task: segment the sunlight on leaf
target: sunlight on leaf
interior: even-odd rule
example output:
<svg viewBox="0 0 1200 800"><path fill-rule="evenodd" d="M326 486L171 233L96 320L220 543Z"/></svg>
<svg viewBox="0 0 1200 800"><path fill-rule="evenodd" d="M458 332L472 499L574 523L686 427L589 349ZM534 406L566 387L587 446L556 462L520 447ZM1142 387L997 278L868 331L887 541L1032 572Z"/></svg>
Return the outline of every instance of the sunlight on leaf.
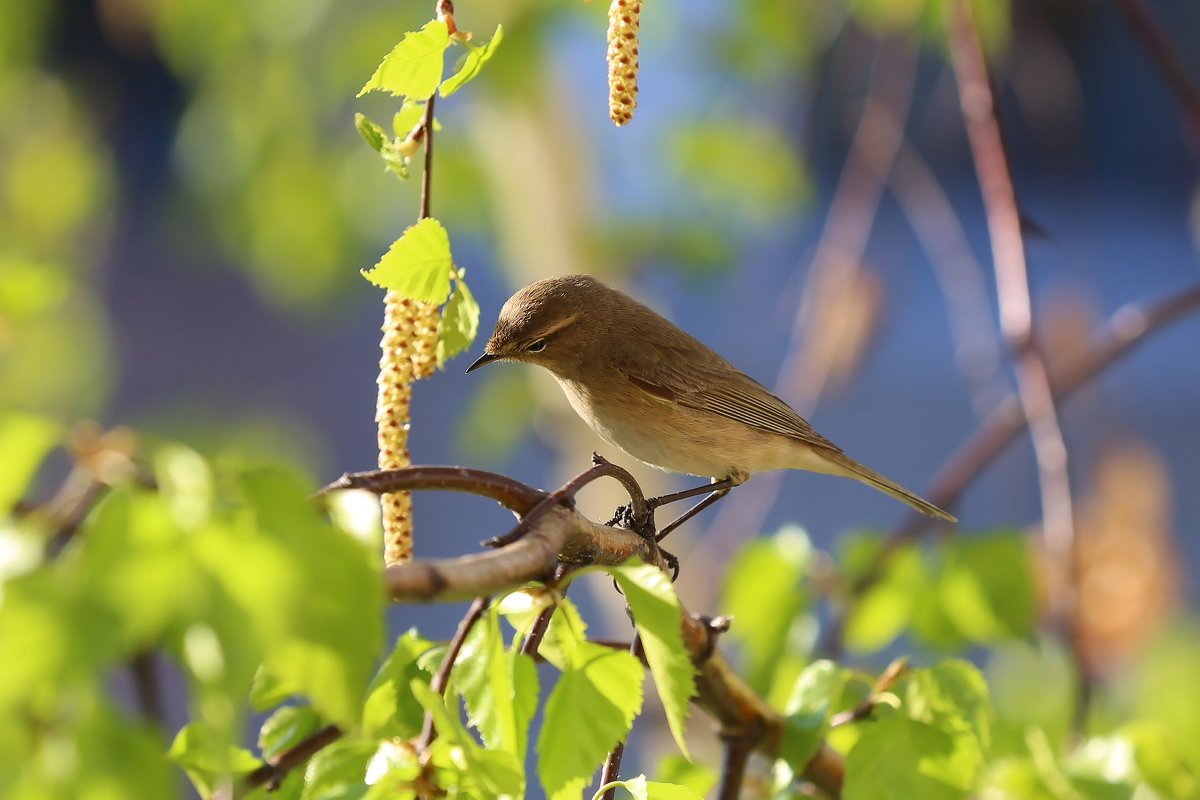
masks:
<svg viewBox="0 0 1200 800"><path fill-rule="evenodd" d="M442 304L450 294L453 265L448 234L439 221L427 217L407 229L372 269L362 271L363 276L375 285L414 300L436 304Z"/></svg>
<svg viewBox="0 0 1200 800"><path fill-rule="evenodd" d="M448 28L444 22L432 21L425 24L420 32L407 32L404 37L382 61L372 76L358 93L358 98L371 91L385 91L395 96L404 96L416 99L425 99L432 95L437 89L442 77L444 52L449 42Z"/></svg>
<svg viewBox="0 0 1200 800"><path fill-rule="evenodd" d="M480 47L466 46L470 49L457 72L441 83L440 92L442 97L447 97L478 76L482 68L491 58L500 44L503 40L503 25L498 25L492 38L487 44Z"/></svg>

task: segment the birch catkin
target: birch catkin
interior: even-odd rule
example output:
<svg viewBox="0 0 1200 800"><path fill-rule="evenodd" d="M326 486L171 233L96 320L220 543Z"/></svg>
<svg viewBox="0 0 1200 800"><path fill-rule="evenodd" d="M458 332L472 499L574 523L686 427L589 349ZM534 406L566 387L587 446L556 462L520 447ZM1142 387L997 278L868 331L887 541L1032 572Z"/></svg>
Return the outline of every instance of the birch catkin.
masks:
<svg viewBox="0 0 1200 800"><path fill-rule="evenodd" d="M638 37L642 0L612 0L609 11L608 44L607 55L610 117L617 126L622 126L631 120L637 105L638 83Z"/></svg>
<svg viewBox="0 0 1200 800"><path fill-rule="evenodd" d="M376 415L380 469L399 469L410 465L408 446L413 380L431 375L436 365L438 311L436 306L407 298L390 290L385 296L385 305ZM385 562L389 565L403 563L411 558L413 533L411 495L407 492L384 494L381 498Z"/></svg>

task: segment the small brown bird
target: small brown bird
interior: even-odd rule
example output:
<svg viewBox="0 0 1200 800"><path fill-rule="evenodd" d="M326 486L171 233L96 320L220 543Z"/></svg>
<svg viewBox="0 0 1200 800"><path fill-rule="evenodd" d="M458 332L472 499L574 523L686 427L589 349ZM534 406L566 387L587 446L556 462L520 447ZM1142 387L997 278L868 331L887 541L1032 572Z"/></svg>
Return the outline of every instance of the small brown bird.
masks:
<svg viewBox="0 0 1200 800"><path fill-rule="evenodd" d="M545 367L558 381L575 411L605 440L643 462L668 471L728 480L732 486L743 482L755 473L780 469L799 469L854 478L898 499L929 516L955 522L955 517L861 464L819 434L788 405L702 343L639 302L587 275L571 275L540 280L515 293L504 305L483 354L466 372L495 361L520 361Z"/></svg>

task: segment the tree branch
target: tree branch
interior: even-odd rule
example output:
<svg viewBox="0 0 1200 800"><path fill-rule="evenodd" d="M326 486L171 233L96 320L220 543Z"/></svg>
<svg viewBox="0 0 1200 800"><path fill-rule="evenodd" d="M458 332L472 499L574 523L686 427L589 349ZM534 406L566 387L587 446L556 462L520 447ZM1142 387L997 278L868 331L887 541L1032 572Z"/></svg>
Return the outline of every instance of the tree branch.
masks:
<svg viewBox="0 0 1200 800"><path fill-rule="evenodd" d="M276 789L291 770L304 764L314 755L322 749L335 741L343 735L342 728L332 724L324 727L247 775L241 783L239 792L234 796L241 796L260 786L267 786L269 791Z"/></svg>
<svg viewBox="0 0 1200 800"><path fill-rule="evenodd" d="M480 596L475 599L461 621L449 645L437 672L431 680L430 688L439 694L444 695L448 686L451 672L465 641L471 630L486 611L490 602L490 596ZM432 714L426 712L423 721L422 731L415 746L419 754L425 752L436 737L436 730Z"/></svg>

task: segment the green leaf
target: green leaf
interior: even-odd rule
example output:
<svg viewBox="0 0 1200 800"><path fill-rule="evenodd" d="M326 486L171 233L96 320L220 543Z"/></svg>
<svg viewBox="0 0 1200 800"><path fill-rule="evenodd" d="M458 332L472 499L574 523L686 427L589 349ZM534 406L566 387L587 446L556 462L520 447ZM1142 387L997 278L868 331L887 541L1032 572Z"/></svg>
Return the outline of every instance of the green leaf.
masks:
<svg viewBox="0 0 1200 800"><path fill-rule="evenodd" d="M383 128L361 113L355 113L355 125L357 130L367 143L377 152L381 151L389 138Z"/></svg>
<svg viewBox="0 0 1200 800"><path fill-rule="evenodd" d="M987 665L987 679L997 718L996 747L1010 753L1023 753L1026 749L1027 730L1040 729L1055 745L1066 742L1076 712L1077 676L1071 655L1061 643L1048 638L1033 644L1009 642L993 650Z"/></svg>
<svg viewBox="0 0 1200 800"><path fill-rule="evenodd" d="M716 785L719 775L716 769L702 763L693 762L678 754L671 753L662 758L655 773L666 783L686 786L700 796L704 796Z"/></svg>
<svg viewBox="0 0 1200 800"><path fill-rule="evenodd" d="M488 748L504 750L513 753L523 764L528 732L520 727L515 699L517 695L516 663L506 649L500 629L498 612L494 605L485 617L478 622L467 637L452 672L453 686L461 693L469 711L469 722L479 730L484 743ZM534 702L536 703L536 673L534 673Z"/></svg>
<svg viewBox="0 0 1200 800"><path fill-rule="evenodd" d="M946 661L931 668L914 670L906 682L904 708L910 718L930 723L944 730L967 734L974 738L981 755L987 753L990 747L991 706L986 683L980 671L973 665L965 661L955 659Z"/></svg>
<svg viewBox="0 0 1200 800"><path fill-rule="evenodd" d="M647 564L631 562L609 570L622 590L631 609L646 657L665 709L669 727L677 745L684 756L688 755L684 732L691 697L695 695L695 667L683 642L681 627L681 608L670 579L662 570Z"/></svg>
<svg viewBox="0 0 1200 800"><path fill-rule="evenodd" d="M1175 798L1182 800L1200 800L1200 766L1187 763L1187 745L1177 738L1172 731L1163 725L1147 722L1137 722L1124 727L1121 732L1133 745L1136 764L1146 783L1164 797Z"/></svg>
<svg viewBox="0 0 1200 800"><path fill-rule="evenodd" d="M363 276L375 285L413 299L435 304L442 304L449 295L453 263L448 236L440 222L431 218L426 218L411 226L389 249L373 268L362 271Z"/></svg>
<svg viewBox="0 0 1200 800"><path fill-rule="evenodd" d="M802 772L810 759L815 755L828 728L830 715L845 686L846 673L832 661L820 660L811 664L802 671L793 688L792 693L785 708L787 719L779 754L798 775Z"/></svg>
<svg viewBox="0 0 1200 800"><path fill-rule="evenodd" d="M511 752L482 749L460 721L456 709L453 714L447 706L447 701L422 682L414 681L411 686L412 692L424 709L432 715L440 737L435 744L435 762L440 752L445 766L451 767L450 777L457 776L467 796L494 797L498 798L522 796L524 787L524 774L521 764ZM453 751L447 752L449 746Z"/></svg>
<svg viewBox="0 0 1200 800"><path fill-rule="evenodd" d="M247 750L233 745L207 725L199 722L191 722L178 732L166 755L183 768L202 797L210 797L216 787L229 777L235 778L250 773L263 763Z"/></svg>
<svg viewBox="0 0 1200 800"><path fill-rule="evenodd" d="M397 642L395 647L378 671L367 690L367 698L363 707L362 726L368 736L379 738L410 738L418 733L423 721L423 710L412 695L410 687L413 680L425 680L425 674L418 664L418 658L432 647L431 643L419 636L415 630L408 630Z"/></svg>
<svg viewBox="0 0 1200 800"><path fill-rule="evenodd" d="M809 602L804 583L812 556L811 545L805 533L798 527L791 526L781 529L775 536L755 538L739 551L727 572L721 608L735 620L727 636L739 644L745 659L745 678L760 693L767 692L797 619Z"/></svg>
<svg viewBox="0 0 1200 800"><path fill-rule="evenodd" d="M441 97L447 97L478 76L482 68L492 57L503 39L503 25L498 25L492 39L485 45L478 47L467 44L469 51L464 58L460 67L454 75L442 82L440 89Z"/></svg>
<svg viewBox="0 0 1200 800"><path fill-rule="evenodd" d="M259 732L258 745L264 760L271 760L303 740L321 727L321 719L310 706L288 706L276 710L263 724Z"/></svg>
<svg viewBox="0 0 1200 800"><path fill-rule="evenodd" d="M920 552L916 547L907 547L896 552L879 580L858 600L846 621L845 638L847 649L853 652L873 652L884 648L897 638L911 622L916 598L928 586L929 578L925 572ZM848 576L853 578L860 572L882 545L882 539L877 535L858 534L846 541L842 558Z"/></svg>
<svg viewBox="0 0 1200 800"><path fill-rule="evenodd" d="M358 98L371 91L385 91L395 96L404 96L420 100L430 97L437 89L442 77L444 52L449 42L448 28L444 22L432 21L425 24L420 32L407 32L404 37L382 61L372 76L359 92Z"/></svg>
<svg viewBox="0 0 1200 800"><path fill-rule="evenodd" d="M931 725L911 719L899 713L880 713L885 707L879 707L879 718L862 727L862 735L847 757L845 781L842 796L844 800L877 800L881 798L920 798L924 800L958 800L966 797L972 787L979 768L979 753L968 738L956 736Z"/></svg>
<svg viewBox="0 0 1200 800"><path fill-rule="evenodd" d="M635 800L703 800L703 796L688 787L669 783L648 781L644 774L631 779L612 782L606 786L625 789ZM593 800L598 800L603 794L602 790L596 793Z"/></svg>
<svg viewBox="0 0 1200 800"><path fill-rule="evenodd" d="M546 703L544 720L538 743L538 768L542 785L551 800L577 798L607 753L627 735L641 707L644 670L642 663L628 653L581 641L575 644L569 663Z"/></svg>
<svg viewBox="0 0 1200 800"><path fill-rule="evenodd" d="M464 280L460 271L455 283L455 288L445 307L439 326L437 357L439 367L444 367L445 363L471 346L477 334L480 315L480 308Z"/></svg>
<svg viewBox="0 0 1200 800"><path fill-rule="evenodd" d="M365 783L366 770L375 750L375 743L342 739L335 742L318 752L309 763L305 773L306 779L300 800L358 800L366 795L369 787Z"/></svg>
<svg viewBox="0 0 1200 800"><path fill-rule="evenodd" d="M45 417L13 411L0 412L0 451L3 455L4 469L0 471L0 516L6 516L15 504L28 490L29 484L47 454L61 440L62 430L59 424Z"/></svg>

